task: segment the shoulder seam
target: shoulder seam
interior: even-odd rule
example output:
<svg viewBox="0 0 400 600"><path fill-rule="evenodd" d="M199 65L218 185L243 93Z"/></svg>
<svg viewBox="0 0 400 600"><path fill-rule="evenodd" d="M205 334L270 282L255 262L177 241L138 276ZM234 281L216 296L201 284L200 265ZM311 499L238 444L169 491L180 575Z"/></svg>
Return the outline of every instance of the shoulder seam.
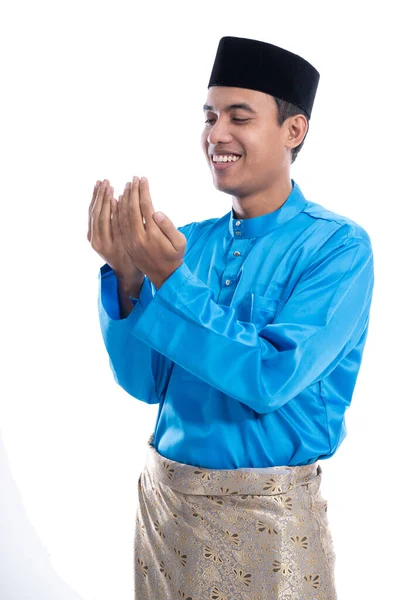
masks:
<svg viewBox="0 0 400 600"><path fill-rule="evenodd" d="M320 220L319 219L327 221L332 222L332 221L338 224L338 225L342 225L347 223L348 222L344 219L341 221L338 220L332 217L333 218L329 218L322 216L316 216L307 211L306 207L302 212L303 212L312 218L316 220Z"/></svg>

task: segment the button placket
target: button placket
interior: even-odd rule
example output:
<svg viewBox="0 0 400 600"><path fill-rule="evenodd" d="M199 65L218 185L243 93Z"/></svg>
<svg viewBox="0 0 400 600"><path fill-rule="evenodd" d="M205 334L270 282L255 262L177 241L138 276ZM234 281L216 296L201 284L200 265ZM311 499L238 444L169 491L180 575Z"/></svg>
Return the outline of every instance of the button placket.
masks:
<svg viewBox="0 0 400 600"><path fill-rule="evenodd" d="M242 236L242 232L237 230L236 228L240 227L242 223L241 224L241 220L236 220L234 224L235 226L235 234L238 238ZM235 283L236 279L235 275L234 279L230 278L225 279L224 284L225 287L229 286ZM237 250L236 250L232 252L234 253L232 255L236 257L241 256L241 252Z"/></svg>
<svg viewBox="0 0 400 600"><path fill-rule="evenodd" d="M235 223L235 227L237 227L241 226L241 221L239 220L238 219ZM240 237L242 235L241 231L235 231L235 235L238 237Z"/></svg>
<svg viewBox="0 0 400 600"><path fill-rule="evenodd" d="M238 220L235 222L235 226L237 227L241 226L241 222L242 221ZM234 251L233 254L235 256L239 256L241 255L240 251ZM236 230L235 235L240 236L242 235L242 233Z"/></svg>

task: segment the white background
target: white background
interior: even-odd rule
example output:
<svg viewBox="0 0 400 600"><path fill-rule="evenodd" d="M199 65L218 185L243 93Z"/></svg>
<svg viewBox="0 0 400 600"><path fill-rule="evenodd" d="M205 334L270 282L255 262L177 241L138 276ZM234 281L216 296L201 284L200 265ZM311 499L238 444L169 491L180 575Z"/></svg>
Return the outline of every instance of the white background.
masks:
<svg viewBox="0 0 400 600"><path fill-rule="evenodd" d="M348 435L334 457L321 463L323 473L322 495L329 501L328 513L337 556L336 577L339 600L390 598L396 593L398 547L397 448L399 387L398 235L398 60L400 52L394 2L202 2L69 2L15 2L0 14L2 190L1 280L2 350L0 445L0 523L1 527L0 588L1 599L80 600L130 600L133 596L133 533L135 521L137 481L144 464L146 442L154 427L157 410L129 396L114 382L101 336L97 312L98 271L103 262L86 240L88 208L95 180L109 178L117 196L133 175L148 176L155 210L164 210L176 226L226 214L231 209L231 197L216 191L200 143L208 81L220 37L230 35L260 39L293 51L311 62L321 74L308 137L290 173L308 199L357 221L369 232L373 244L376 279L368 340L352 404L346 419Z"/></svg>

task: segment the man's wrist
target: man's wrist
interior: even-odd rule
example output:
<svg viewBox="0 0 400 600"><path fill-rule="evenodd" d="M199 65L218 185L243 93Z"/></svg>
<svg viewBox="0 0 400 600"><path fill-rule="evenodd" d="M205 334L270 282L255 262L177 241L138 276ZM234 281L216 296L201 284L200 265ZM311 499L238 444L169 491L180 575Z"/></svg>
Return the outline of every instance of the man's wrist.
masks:
<svg viewBox="0 0 400 600"><path fill-rule="evenodd" d="M137 284L143 282L145 275L140 271L135 272L125 273L114 271L116 277L119 282L125 286L129 286Z"/></svg>
<svg viewBox="0 0 400 600"><path fill-rule="evenodd" d="M117 284L121 318L127 317L133 309L134 307L129 297L135 298L139 298L145 277L145 275L141 272L140 277L136 276L127 276L123 275L120 279L117 275Z"/></svg>

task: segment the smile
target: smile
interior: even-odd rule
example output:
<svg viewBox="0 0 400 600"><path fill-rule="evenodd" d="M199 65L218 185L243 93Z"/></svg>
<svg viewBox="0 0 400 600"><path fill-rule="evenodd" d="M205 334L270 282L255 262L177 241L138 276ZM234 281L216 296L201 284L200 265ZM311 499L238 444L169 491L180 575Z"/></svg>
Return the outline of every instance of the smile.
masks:
<svg viewBox="0 0 400 600"><path fill-rule="evenodd" d="M241 160L241 156L238 160L233 161L221 162L214 162L211 156L211 161L213 168L217 171L225 170L231 168Z"/></svg>

